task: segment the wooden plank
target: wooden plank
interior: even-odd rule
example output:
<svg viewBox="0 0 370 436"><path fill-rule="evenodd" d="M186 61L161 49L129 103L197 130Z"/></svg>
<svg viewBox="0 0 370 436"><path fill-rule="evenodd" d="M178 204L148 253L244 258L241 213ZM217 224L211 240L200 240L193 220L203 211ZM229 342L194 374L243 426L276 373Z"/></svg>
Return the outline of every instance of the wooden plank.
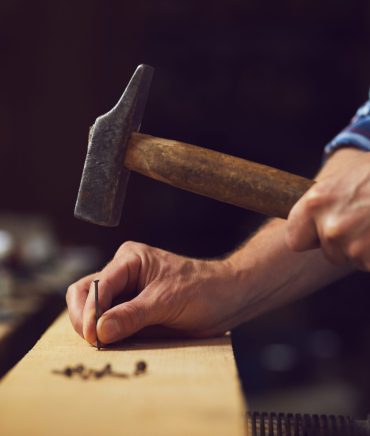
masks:
<svg viewBox="0 0 370 436"><path fill-rule="evenodd" d="M245 434L245 406L239 385L236 367L229 337L200 340L162 341L135 341L118 348L98 351L90 346L73 331L65 312L49 329L35 346L0 383L0 436L98 435L161 436L223 435L238 436ZM115 371L132 372L138 360L145 360L149 366L146 374L126 379L108 377L97 379L83 380L76 376L70 378L52 373L53 370L82 364L90 368L100 369L109 362Z"/></svg>

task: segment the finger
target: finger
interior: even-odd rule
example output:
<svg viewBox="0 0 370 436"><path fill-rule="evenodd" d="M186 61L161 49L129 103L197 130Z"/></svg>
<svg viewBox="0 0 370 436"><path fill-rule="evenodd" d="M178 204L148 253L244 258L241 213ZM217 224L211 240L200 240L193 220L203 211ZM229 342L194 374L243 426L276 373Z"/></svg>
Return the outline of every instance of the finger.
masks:
<svg viewBox="0 0 370 436"><path fill-rule="evenodd" d="M367 234L363 235L359 238L353 239L347 242L346 252L351 263L354 266L358 269L365 271L370 271L370 233L368 232Z"/></svg>
<svg viewBox="0 0 370 436"><path fill-rule="evenodd" d="M368 235L370 234L369 221L366 212L362 211L355 213L346 213L334 209L328 213L324 211L316 220L322 249L328 260L337 265L344 265L350 263L361 261L361 257L367 244Z"/></svg>
<svg viewBox="0 0 370 436"><path fill-rule="evenodd" d="M329 213L324 209L316 218L316 224L321 248L326 258L332 263L338 266L348 264L348 259L343 246L345 236L342 232L339 219L339 215L336 213Z"/></svg>
<svg viewBox="0 0 370 436"><path fill-rule="evenodd" d="M112 301L118 294L128 294L134 290L136 286L141 268L141 259L135 252L128 252L118 258L114 258L101 272L96 278L99 279L99 307L102 314L111 307ZM83 327L82 329L84 338L91 344L96 344L96 331L95 308L95 293L94 284L91 282L83 313Z"/></svg>
<svg viewBox="0 0 370 436"><path fill-rule="evenodd" d="M66 296L66 300L68 309L69 317L73 326L77 333L83 337L83 312L86 300L88 295L90 283L94 278L97 274L91 274L70 285L67 291Z"/></svg>
<svg viewBox="0 0 370 436"><path fill-rule="evenodd" d="M286 242L289 248L294 251L303 251L319 247L319 238L316 226L314 212L315 214L315 197L308 192L294 205L289 214L287 223Z"/></svg>
<svg viewBox="0 0 370 436"><path fill-rule="evenodd" d="M148 298L143 294L141 294L129 301L116 306L110 309L99 319L97 327L98 335L99 339L104 343L108 344L131 336L145 327L156 324L158 321L158 311L155 310L153 300Z"/></svg>

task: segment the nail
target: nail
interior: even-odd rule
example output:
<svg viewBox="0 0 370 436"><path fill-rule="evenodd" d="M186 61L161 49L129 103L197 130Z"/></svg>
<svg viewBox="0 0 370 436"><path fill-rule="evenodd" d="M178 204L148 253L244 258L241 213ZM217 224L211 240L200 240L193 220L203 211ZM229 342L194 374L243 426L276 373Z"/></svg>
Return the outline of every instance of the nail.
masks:
<svg viewBox="0 0 370 436"><path fill-rule="evenodd" d="M134 375L139 375L145 373L147 368L147 365L145 361L140 361L136 363L136 368L134 372Z"/></svg>
<svg viewBox="0 0 370 436"><path fill-rule="evenodd" d="M100 350L101 346L97 333L97 324L100 316L100 312L98 296L98 286L99 280L94 280L95 290L95 329L96 337L97 349Z"/></svg>

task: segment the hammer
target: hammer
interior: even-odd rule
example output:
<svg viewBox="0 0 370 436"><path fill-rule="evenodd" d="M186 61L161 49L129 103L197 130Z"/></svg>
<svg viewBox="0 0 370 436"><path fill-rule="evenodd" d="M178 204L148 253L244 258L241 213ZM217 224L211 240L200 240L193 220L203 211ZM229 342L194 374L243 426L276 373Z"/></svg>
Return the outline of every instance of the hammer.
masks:
<svg viewBox="0 0 370 436"><path fill-rule="evenodd" d="M139 65L136 70L118 103L107 113L98 117L90 130L88 148L74 215L81 219L104 226L118 226L120 219L130 172L131 170L176 187L270 216L286 218L292 207L303 194L313 185L314 181L270 167L218 152L173 140L165 139L139 133L141 122L147 99L154 69L146 65Z"/></svg>

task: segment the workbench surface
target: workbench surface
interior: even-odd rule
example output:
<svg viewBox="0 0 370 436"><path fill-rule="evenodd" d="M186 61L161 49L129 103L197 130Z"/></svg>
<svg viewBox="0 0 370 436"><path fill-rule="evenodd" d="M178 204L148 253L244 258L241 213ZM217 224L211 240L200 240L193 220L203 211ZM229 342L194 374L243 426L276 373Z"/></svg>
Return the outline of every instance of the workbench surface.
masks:
<svg viewBox="0 0 370 436"><path fill-rule="evenodd" d="M157 436L205 435L240 436L245 434L245 405L240 389L236 367L229 337L199 340L137 340L125 343L119 347L99 351L89 345L73 331L68 316L65 312L54 323L35 346L0 383L0 436L99 435ZM83 380L77 375L70 377L54 374L52 370L62 370L66 367L81 364L88 368L101 369L107 364L111 364L114 371L132 374L136 363L142 360L148 364L146 373L125 379L108 376Z"/></svg>

